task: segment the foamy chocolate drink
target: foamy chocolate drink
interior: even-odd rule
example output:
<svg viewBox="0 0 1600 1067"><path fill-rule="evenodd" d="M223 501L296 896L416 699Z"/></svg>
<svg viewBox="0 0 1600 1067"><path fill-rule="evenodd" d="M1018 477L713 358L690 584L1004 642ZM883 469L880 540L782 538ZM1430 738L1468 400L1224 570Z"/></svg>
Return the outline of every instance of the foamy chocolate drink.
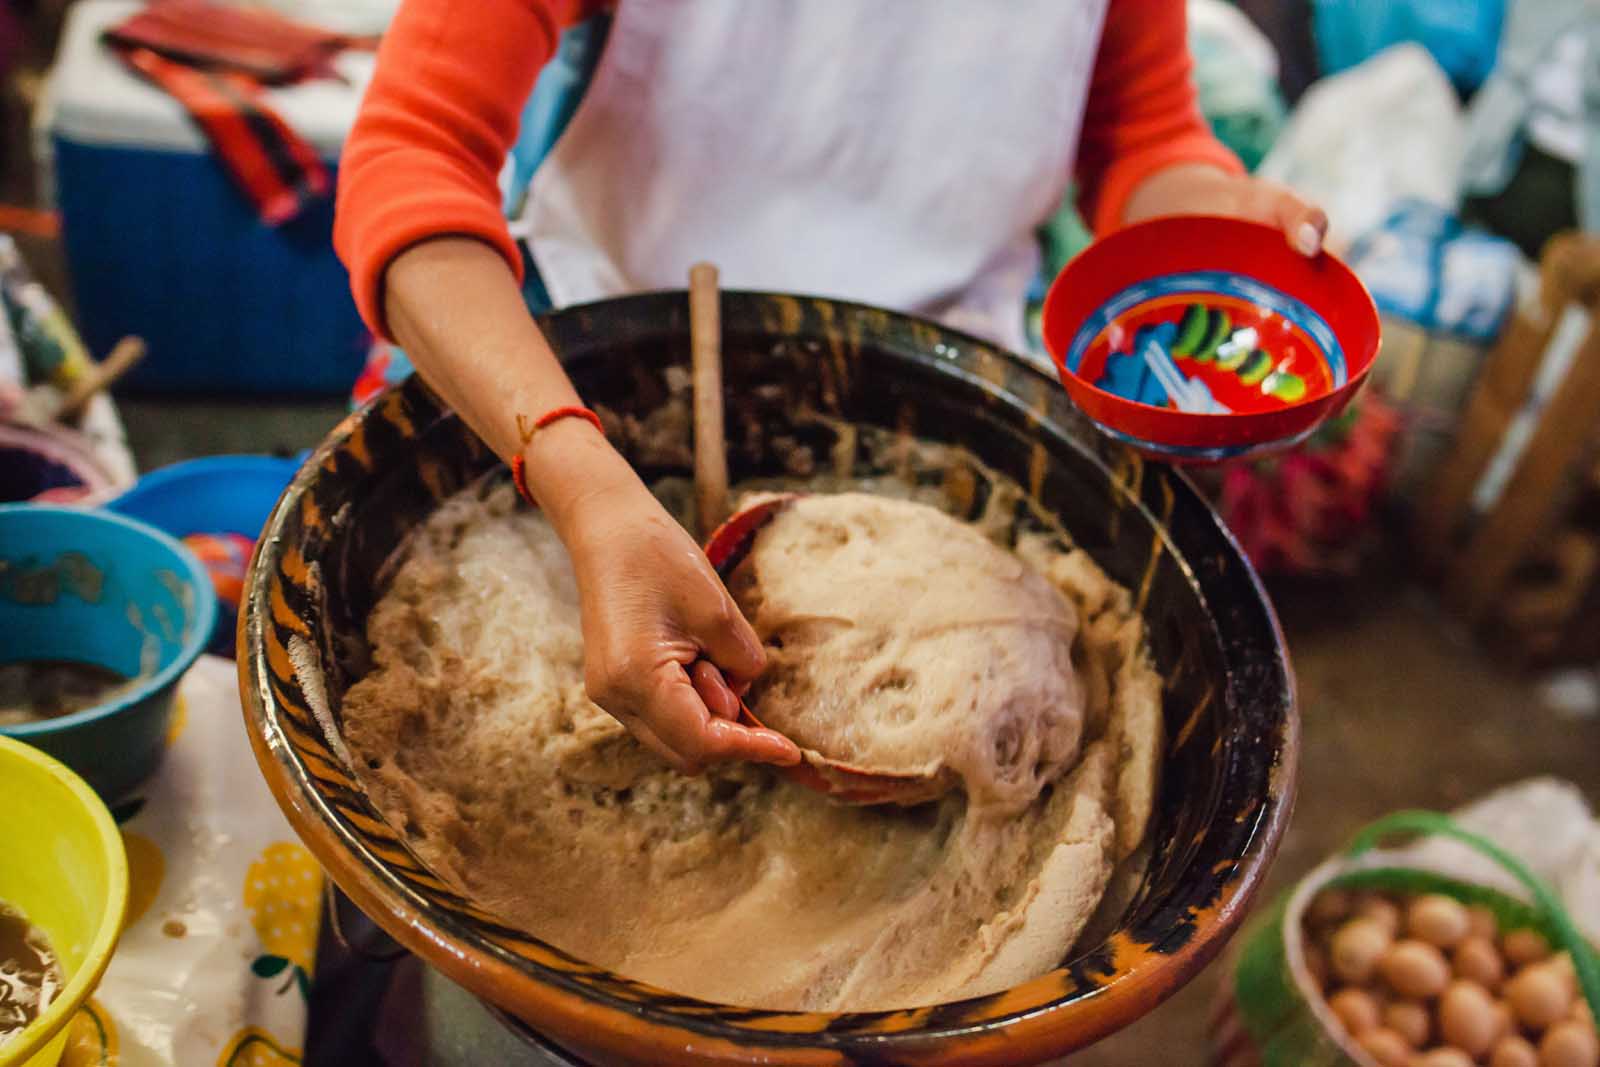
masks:
<svg viewBox="0 0 1600 1067"><path fill-rule="evenodd" d="M928 784L908 792L916 800L928 800L957 785L976 806L1003 814L1023 809L1078 756L1084 696L1070 657L1079 619L1071 603L1036 570L971 527L927 505L861 493L789 498L756 533L729 576L729 589L767 648L768 667L747 696L763 724L796 740L813 766Z"/></svg>
<svg viewBox="0 0 1600 1067"><path fill-rule="evenodd" d="M816 690L825 702L865 702L853 732L795 702L792 730L903 766L935 766L965 785L917 807L841 805L787 780L773 768L733 763L690 779L674 772L585 697L577 589L566 552L542 515L519 506L509 486L487 482L449 499L412 537L367 625L373 668L344 695L340 718L356 771L374 803L430 868L485 909L586 962L687 996L764 1009L843 1011L903 1008L998 991L1052 970L1075 943L1114 922L1138 878L1139 848L1153 805L1161 746L1160 679L1150 663L1133 598L1060 534L1023 533L1010 551L932 507L825 494L752 558L756 580L737 593L764 637L788 628L756 707L778 712L785 691ZM838 525L886 568L883 588L915 587L881 604L865 594L845 614L809 580L827 543L804 547ZM803 665L799 649L838 651L833 667ZM907 716L902 699L913 691L930 698Z"/></svg>

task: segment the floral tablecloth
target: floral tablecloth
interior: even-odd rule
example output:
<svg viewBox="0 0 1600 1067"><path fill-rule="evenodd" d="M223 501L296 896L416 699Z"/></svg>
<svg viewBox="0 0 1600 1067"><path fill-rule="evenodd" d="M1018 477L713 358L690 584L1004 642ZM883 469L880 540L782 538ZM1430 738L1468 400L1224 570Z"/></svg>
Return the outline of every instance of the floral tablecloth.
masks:
<svg viewBox="0 0 1600 1067"><path fill-rule="evenodd" d="M243 723L232 661L204 655L184 678L163 764L154 777L112 808L124 835L130 870L129 922L99 989L76 1019L62 1067L278 1067L299 1063L322 900L323 873L284 820L257 769Z"/></svg>

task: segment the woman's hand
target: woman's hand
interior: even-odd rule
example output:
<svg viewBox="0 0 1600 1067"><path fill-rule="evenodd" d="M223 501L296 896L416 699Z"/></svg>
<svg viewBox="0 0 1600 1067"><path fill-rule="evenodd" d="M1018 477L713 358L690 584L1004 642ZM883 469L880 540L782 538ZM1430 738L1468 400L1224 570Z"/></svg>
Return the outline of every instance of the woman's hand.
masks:
<svg viewBox="0 0 1600 1067"><path fill-rule="evenodd" d="M698 545L633 476L593 488L564 508L560 531L573 560L581 598L586 684L591 699L621 721L636 737L683 773L696 774L708 763L735 760L794 765L802 756L794 743L780 734L739 724L737 695L761 672L765 661L762 645Z"/></svg>
<svg viewBox="0 0 1600 1067"><path fill-rule="evenodd" d="M737 724L738 702L726 678L742 688L762 670L765 655L757 638L694 541L666 513L603 435L582 419L562 419L535 433L530 428L542 413L581 402L556 357L529 314L512 272L496 252L474 239L434 238L396 256L385 277L388 322L423 376L501 457L523 456L527 484L573 558L581 596L588 691L592 699L680 771L695 772L709 762L740 759L792 765L801 758L794 743L773 732Z"/></svg>
<svg viewBox="0 0 1600 1067"><path fill-rule="evenodd" d="M1288 188L1259 178L1232 174L1208 164L1178 164L1153 173L1131 192L1124 213L1124 221L1130 223L1165 215L1210 214L1235 217L1279 227L1296 250L1308 256L1316 255L1322 248L1329 223L1323 210L1302 200Z"/></svg>

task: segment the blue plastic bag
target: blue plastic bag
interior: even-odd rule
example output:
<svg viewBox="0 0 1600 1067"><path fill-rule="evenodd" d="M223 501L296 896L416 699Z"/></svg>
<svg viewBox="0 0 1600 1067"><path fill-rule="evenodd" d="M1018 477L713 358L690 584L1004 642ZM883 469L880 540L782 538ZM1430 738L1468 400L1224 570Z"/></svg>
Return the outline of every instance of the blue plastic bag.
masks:
<svg viewBox="0 0 1600 1067"><path fill-rule="evenodd" d="M1505 0L1315 0L1313 12L1314 37L1323 74L1333 74L1356 65L1388 46L1403 42L1416 42L1427 48L1463 95L1469 94L1485 80L1495 63L1505 10Z"/></svg>

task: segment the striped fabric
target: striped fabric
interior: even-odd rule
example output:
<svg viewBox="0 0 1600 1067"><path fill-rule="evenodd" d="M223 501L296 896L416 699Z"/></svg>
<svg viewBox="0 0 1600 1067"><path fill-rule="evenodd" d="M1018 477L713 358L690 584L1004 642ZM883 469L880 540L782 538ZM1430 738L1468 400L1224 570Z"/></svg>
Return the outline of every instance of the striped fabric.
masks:
<svg viewBox="0 0 1600 1067"><path fill-rule="evenodd" d="M266 102L261 84L249 75L192 67L164 57L150 49L113 46L130 67L177 99L201 128L227 171L267 223L275 226L293 219L311 202L327 195L331 186L328 170L311 145L291 128Z"/></svg>
<svg viewBox="0 0 1600 1067"><path fill-rule="evenodd" d="M268 224L279 225L297 217L306 206L328 195L332 187L328 169L311 144L291 128L268 104L264 87L328 73L330 58L342 48L364 44L264 12L234 9L200 0L162 0L105 33L106 43L131 69L178 100L201 129L227 172Z"/></svg>

